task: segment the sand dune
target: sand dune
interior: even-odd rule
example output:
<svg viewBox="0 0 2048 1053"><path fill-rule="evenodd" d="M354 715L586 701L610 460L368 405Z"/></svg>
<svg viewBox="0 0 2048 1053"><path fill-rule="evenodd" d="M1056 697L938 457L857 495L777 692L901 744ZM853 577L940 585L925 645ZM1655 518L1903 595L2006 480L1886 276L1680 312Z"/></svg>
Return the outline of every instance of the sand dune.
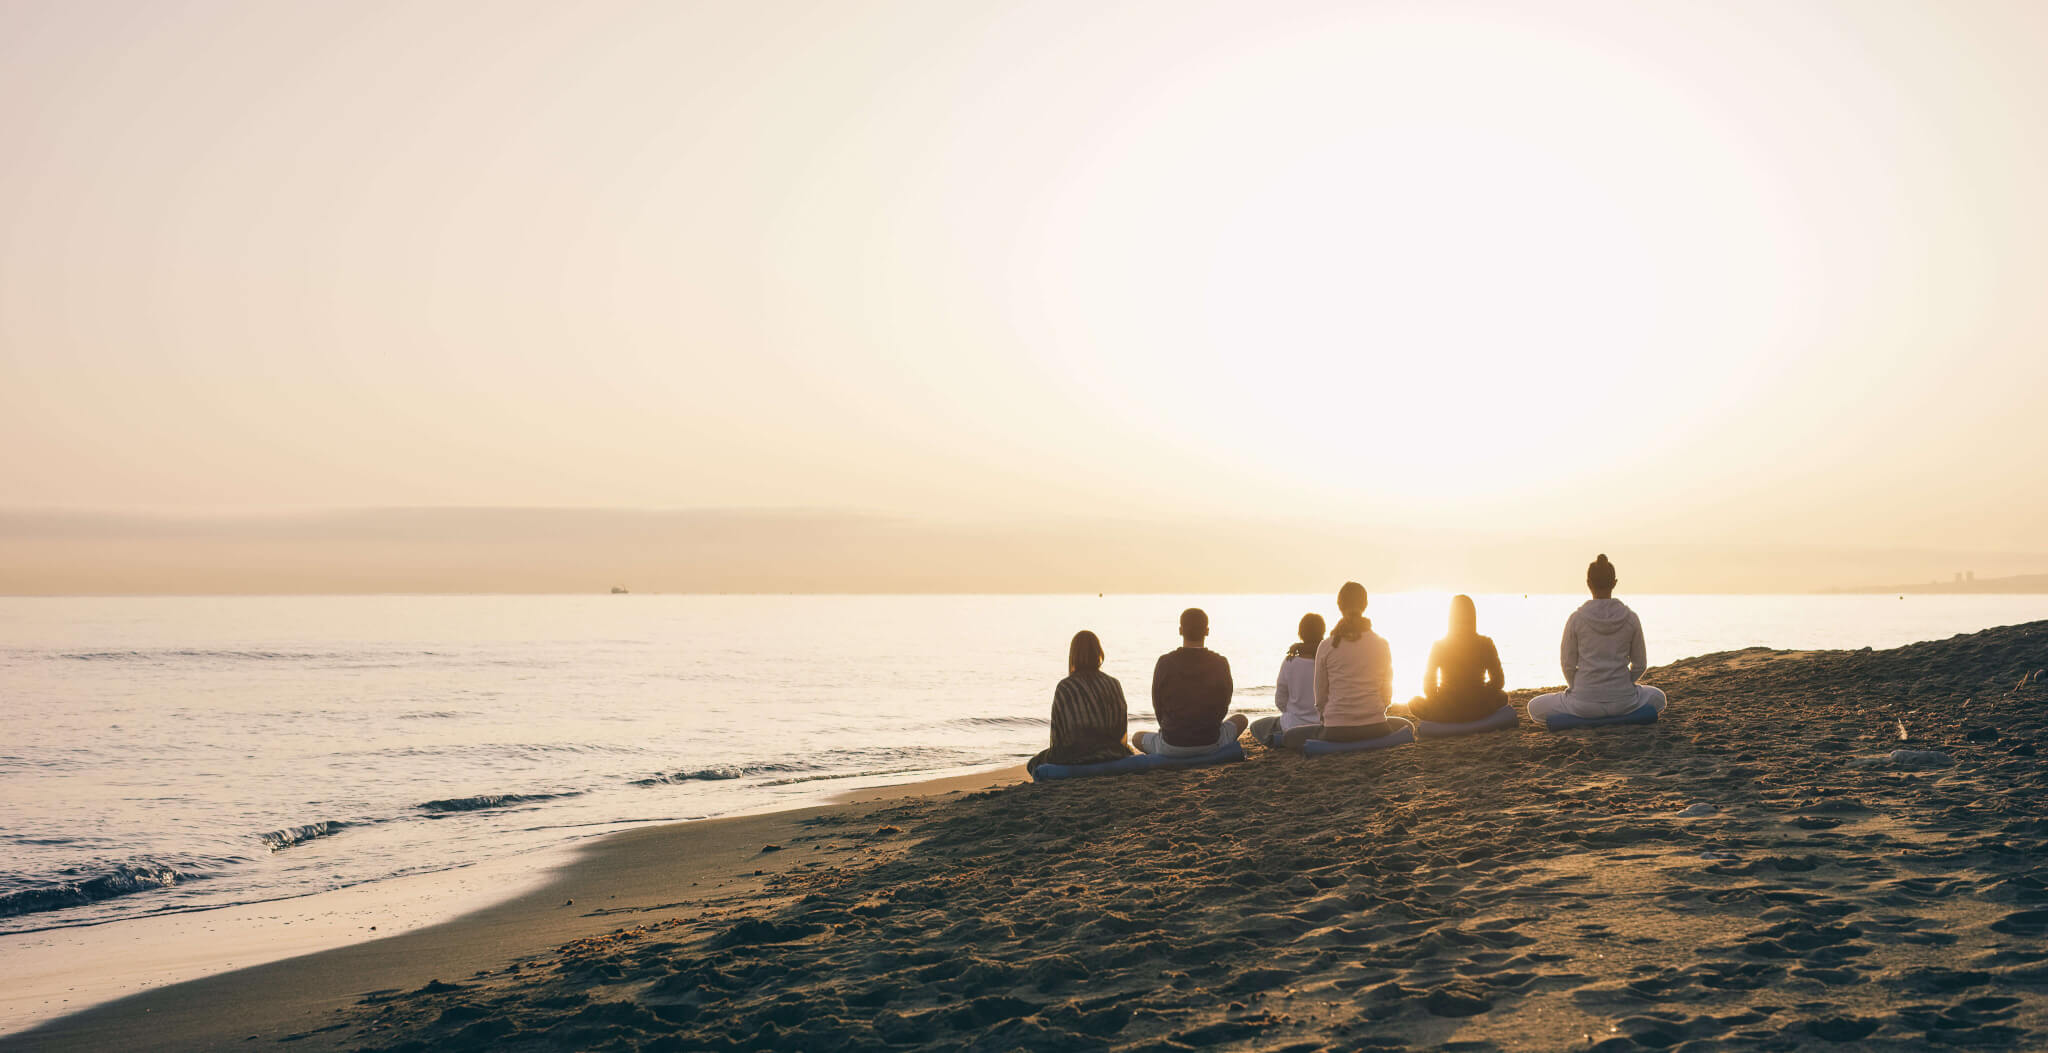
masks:
<svg viewBox="0 0 2048 1053"><path fill-rule="evenodd" d="M1660 725L1552 735L1530 729L1315 760L1269 755L1221 768L993 790L945 800L818 812L771 852L776 869L757 891L707 907L684 889L617 902L582 938L466 978L361 997L326 1031L289 1048L722 1050L1009 1049L1595 1049L2037 1047L2048 1042L2047 784L2037 755L2048 712L2048 622L1879 652L1732 652L1656 669L1674 707Z"/></svg>

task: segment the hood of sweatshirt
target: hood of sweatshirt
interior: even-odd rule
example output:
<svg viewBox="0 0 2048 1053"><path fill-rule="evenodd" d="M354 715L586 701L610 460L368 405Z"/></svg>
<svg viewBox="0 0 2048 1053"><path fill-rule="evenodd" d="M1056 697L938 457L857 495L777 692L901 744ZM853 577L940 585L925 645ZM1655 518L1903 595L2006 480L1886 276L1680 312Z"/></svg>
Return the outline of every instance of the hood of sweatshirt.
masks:
<svg viewBox="0 0 2048 1053"><path fill-rule="evenodd" d="M1627 629L1635 617L1631 609L1618 599L1608 598L1590 600L1581 606L1576 613L1583 624L1603 635L1620 633Z"/></svg>

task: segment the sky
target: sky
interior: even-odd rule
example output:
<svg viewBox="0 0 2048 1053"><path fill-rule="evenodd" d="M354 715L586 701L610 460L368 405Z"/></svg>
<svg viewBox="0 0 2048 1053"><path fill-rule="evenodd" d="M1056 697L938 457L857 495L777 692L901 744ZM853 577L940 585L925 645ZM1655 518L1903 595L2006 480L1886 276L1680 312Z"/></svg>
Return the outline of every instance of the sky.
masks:
<svg viewBox="0 0 2048 1053"><path fill-rule="evenodd" d="M1308 587L1332 575L1471 589L1571 588L1596 550L1663 588L1717 590L2047 571L2048 353L2048 7L2033 3L789 3L0 3L0 591L547 590L618 578L682 589L1049 590Z"/></svg>

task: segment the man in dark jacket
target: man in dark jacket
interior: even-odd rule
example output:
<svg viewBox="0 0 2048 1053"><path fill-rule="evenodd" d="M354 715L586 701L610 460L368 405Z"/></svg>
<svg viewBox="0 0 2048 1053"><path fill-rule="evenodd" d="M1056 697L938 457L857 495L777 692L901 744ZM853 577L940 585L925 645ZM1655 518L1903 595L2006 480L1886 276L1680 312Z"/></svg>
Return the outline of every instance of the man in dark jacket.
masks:
<svg viewBox="0 0 2048 1053"><path fill-rule="evenodd" d="M1233 687L1228 660L1203 646L1210 628L1205 611L1190 607L1179 618L1183 646L1158 658L1152 683L1153 707L1160 731L1134 733L1130 740L1135 749L1150 754L1181 757L1206 755L1236 741L1247 725L1246 716L1228 713Z"/></svg>

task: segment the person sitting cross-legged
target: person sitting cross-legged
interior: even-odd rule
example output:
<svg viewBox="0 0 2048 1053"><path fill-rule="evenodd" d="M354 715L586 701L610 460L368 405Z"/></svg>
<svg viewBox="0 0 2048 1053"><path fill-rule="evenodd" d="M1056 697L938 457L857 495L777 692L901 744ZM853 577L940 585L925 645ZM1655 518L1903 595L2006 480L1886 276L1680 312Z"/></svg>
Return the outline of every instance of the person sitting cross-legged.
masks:
<svg viewBox="0 0 2048 1053"><path fill-rule="evenodd" d="M1084 765L1113 761L1131 755L1131 749L1124 738L1128 730L1128 709L1119 680L1100 671L1105 654L1098 637L1091 630L1078 631L1070 642L1068 676L1057 685L1050 715L1050 747L1027 761L1027 772L1034 772L1041 764Z"/></svg>
<svg viewBox="0 0 2048 1053"><path fill-rule="evenodd" d="M1493 639L1478 634L1476 606L1470 596L1458 595L1451 598L1448 634L1432 646L1425 674L1424 693L1404 705L1389 707L1394 714L1437 723L1468 723L1484 720L1508 704L1501 663Z"/></svg>
<svg viewBox="0 0 2048 1053"><path fill-rule="evenodd" d="M1342 742L1375 739L1407 727L1405 720L1389 721L1387 713L1392 693L1390 644L1372 630L1372 621L1363 614L1368 604L1367 590L1358 582L1346 582L1336 596L1341 619L1317 648L1314 672L1315 701L1323 724L1308 737L1325 741Z"/></svg>
<svg viewBox="0 0 2048 1053"><path fill-rule="evenodd" d="M1255 740L1270 747L1298 748L1321 727L1321 717L1315 705L1314 682L1315 655L1324 636L1325 622L1321 615L1309 612L1298 623L1298 641L1291 645L1276 676L1275 703L1278 715L1261 718L1251 723L1249 730Z"/></svg>
<svg viewBox="0 0 2048 1053"><path fill-rule="evenodd" d="M1205 611L1194 607L1182 612L1179 626L1183 646L1158 658L1152 684L1153 709L1161 729L1131 734L1130 744L1140 752L1169 757L1190 757L1210 754L1236 741L1247 725L1245 716L1228 713L1233 686L1228 660L1203 646L1210 627Z"/></svg>
<svg viewBox="0 0 2048 1053"><path fill-rule="evenodd" d="M1569 617L1561 641L1560 659L1568 690L1536 696L1526 706L1531 720L1544 725L1552 715L1563 714L1590 719L1623 716L1647 706L1661 713L1668 701L1662 690L1638 681L1648 668L1642 623L1634 611L1613 596L1618 575L1604 553L1588 568L1586 582L1593 597Z"/></svg>

